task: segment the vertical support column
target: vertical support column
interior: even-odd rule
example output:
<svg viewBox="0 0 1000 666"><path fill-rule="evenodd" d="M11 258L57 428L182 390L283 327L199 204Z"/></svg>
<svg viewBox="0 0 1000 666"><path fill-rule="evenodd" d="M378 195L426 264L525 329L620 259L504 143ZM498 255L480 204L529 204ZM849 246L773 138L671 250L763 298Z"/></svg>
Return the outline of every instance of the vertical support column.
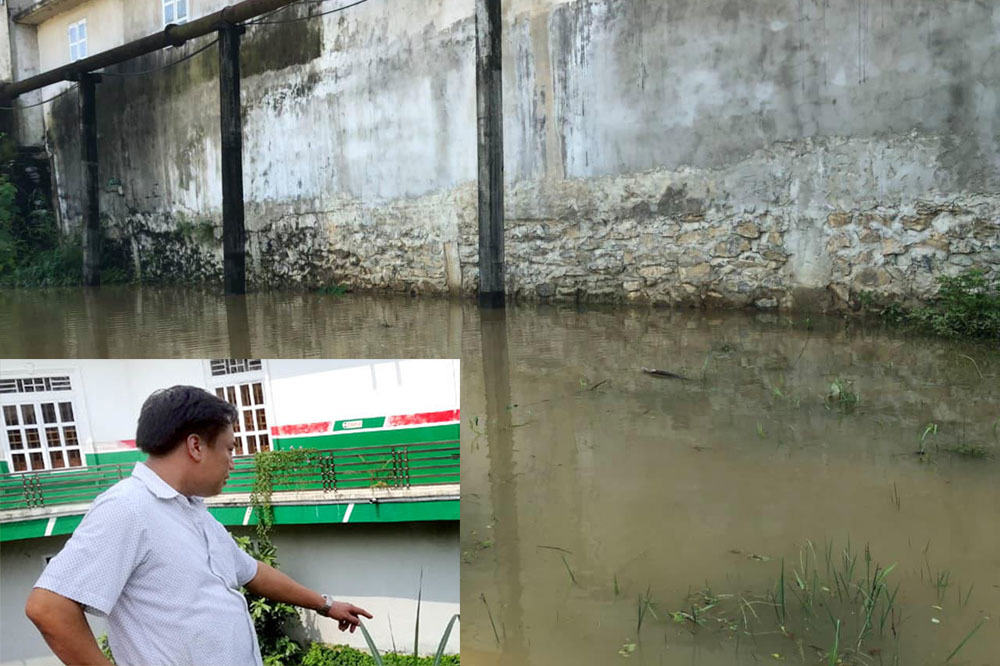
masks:
<svg viewBox="0 0 1000 666"><path fill-rule="evenodd" d="M100 282L101 241L98 171L96 108L96 85L100 80L100 75L87 73L79 74L78 82L82 153L84 202L83 247L83 285L88 286L98 286Z"/></svg>
<svg viewBox="0 0 1000 666"><path fill-rule="evenodd" d="M504 308L504 247L503 198L504 180L503 163L501 33L501 0L476 0L476 27L477 31L476 50L478 141L478 209L479 231L479 303L481 307Z"/></svg>
<svg viewBox="0 0 1000 666"><path fill-rule="evenodd" d="M220 83L222 166L224 285L224 294L229 295L246 293L245 233L242 161L242 122L240 98L240 35L246 30L241 26L226 23L219 31Z"/></svg>

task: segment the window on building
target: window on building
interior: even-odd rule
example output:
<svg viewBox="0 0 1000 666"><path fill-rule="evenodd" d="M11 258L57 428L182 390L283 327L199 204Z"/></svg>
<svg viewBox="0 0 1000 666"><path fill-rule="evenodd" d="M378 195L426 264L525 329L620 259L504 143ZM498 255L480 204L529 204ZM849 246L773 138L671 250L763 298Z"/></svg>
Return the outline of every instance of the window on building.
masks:
<svg viewBox="0 0 1000 666"><path fill-rule="evenodd" d="M261 359L215 359L210 361L211 375L215 376L257 371L262 369Z"/></svg>
<svg viewBox="0 0 1000 666"><path fill-rule="evenodd" d="M79 60L87 57L87 32L86 19L72 24L68 27L69 34L70 60L71 62Z"/></svg>
<svg viewBox="0 0 1000 666"><path fill-rule="evenodd" d="M188 0L163 0L163 12L164 26L171 24L181 24L187 22L189 17L188 8Z"/></svg>
<svg viewBox="0 0 1000 666"><path fill-rule="evenodd" d="M236 443L234 455L252 455L259 451L271 450L270 438L264 393L264 375L260 359L218 359L210 361L210 367L213 378L213 389L217 396L236 406L239 414L238 422L234 427Z"/></svg>
<svg viewBox="0 0 1000 666"><path fill-rule="evenodd" d="M2 424L6 437L10 454L11 471L18 472L79 467L84 465L72 400L53 400L42 398L38 399L22 399L10 404L2 404Z"/></svg>

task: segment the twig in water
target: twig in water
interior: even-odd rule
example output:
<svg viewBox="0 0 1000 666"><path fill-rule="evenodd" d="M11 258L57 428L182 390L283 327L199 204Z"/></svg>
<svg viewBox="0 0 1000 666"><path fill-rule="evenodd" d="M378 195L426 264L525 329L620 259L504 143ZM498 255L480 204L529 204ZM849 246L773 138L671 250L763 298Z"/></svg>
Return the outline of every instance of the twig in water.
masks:
<svg viewBox="0 0 1000 666"><path fill-rule="evenodd" d="M683 376L667 371L644 367L640 370L644 373L660 377L676 379L687 381L689 379Z"/></svg>
<svg viewBox="0 0 1000 666"><path fill-rule="evenodd" d="M983 376L975 360L971 357L967 355L959 353L958 356L968 359L974 366L980 378L983 379Z"/></svg>
<svg viewBox="0 0 1000 666"><path fill-rule="evenodd" d="M568 572L572 582L574 585L578 585L577 581L574 574L570 568L566 560L565 555L561 555L561 558Z"/></svg>
<svg viewBox="0 0 1000 666"><path fill-rule="evenodd" d="M485 605L490 622L495 635L495 637L498 647L501 643L500 638L494 621L486 598L484 593L481 593L481 598Z"/></svg>

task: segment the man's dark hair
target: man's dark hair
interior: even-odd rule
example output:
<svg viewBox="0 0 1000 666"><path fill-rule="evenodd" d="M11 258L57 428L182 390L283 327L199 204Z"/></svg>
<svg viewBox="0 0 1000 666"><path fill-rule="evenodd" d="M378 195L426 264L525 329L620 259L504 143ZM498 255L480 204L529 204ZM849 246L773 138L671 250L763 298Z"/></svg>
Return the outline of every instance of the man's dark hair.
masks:
<svg viewBox="0 0 1000 666"><path fill-rule="evenodd" d="M178 443L192 433L199 435L211 444L222 430L238 421L238 412L233 405L199 387L178 385L165 389L157 390L148 397L142 406L139 417L136 436L137 448L153 456L165 455L174 449Z"/></svg>

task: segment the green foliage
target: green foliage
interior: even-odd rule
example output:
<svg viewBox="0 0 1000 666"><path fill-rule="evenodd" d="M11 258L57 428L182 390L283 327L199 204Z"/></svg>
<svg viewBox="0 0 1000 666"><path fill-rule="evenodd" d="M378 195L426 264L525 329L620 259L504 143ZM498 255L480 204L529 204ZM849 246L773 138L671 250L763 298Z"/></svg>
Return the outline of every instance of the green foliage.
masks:
<svg viewBox="0 0 1000 666"><path fill-rule="evenodd" d="M853 389L853 382L849 380L844 380L838 377L832 382L826 398L827 406L837 408L841 413L846 414L854 411L860 401L860 397Z"/></svg>
<svg viewBox="0 0 1000 666"><path fill-rule="evenodd" d="M315 642L311 646L301 662L302 666L375 666L376 662L371 655L351 647L343 645L331 645ZM382 660L388 666L433 666L436 658L428 657L418 657L415 661L413 656L394 653L386 653L381 655ZM442 655L439 663L443 666L460 666L460 655Z"/></svg>
<svg viewBox="0 0 1000 666"><path fill-rule="evenodd" d="M943 276L939 279L940 289L933 305L915 310L909 319L922 329L947 337L993 338L1000 339L1000 281L988 282L982 270L975 269L954 277Z"/></svg>
<svg viewBox="0 0 1000 666"><path fill-rule="evenodd" d="M244 588L243 592L247 602L257 635L261 653L265 666L296 666L300 663L302 647L287 635L287 631L290 626L301 625L301 621L295 607L289 604L276 602L251 593ZM234 537L239 547L253 558L277 568L276 550L269 540L259 541L246 537Z"/></svg>
<svg viewBox="0 0 1000 666"><path fill-rule="evenodd" d="M176 232L182 237L200 245L212 245L215 241L215 227L213 222L209 219L191 220L181 215L176 227Z"/></svg>
<svg viewBox="0 0 1000 666"><path fill-rule="evenodd" d="M896 303L890 303L881 308L874 308L871 299L862 300L867 309L876 311L884 320L892 324L905 326L943 337L962 338L1000 339L1000 276L989 280L981 269L973 269L957 276L942 276L938 278L939 286L938 294L930 305L909 310Z"/></svg>
<svg viewBox="0 0 1000 666"><path fill-rule="evenodd" d="M79 235L65 236L59 230L55 214L49 207L48 194L38 189L19 191L13 177L16 149L8 138L0 132L0 286L67 286L80 284L82 280L83 254ZM104 251L101 283L126 282L133 279L131 264L123 254Z"/></svg>
<svg viewBox="0 0 1000 666"><path fill-rule="evenodd" d="M282 451L258 451L255 455L255 476L250 498L251 504L254 508L258 518L257 529L258 539L262 542L270 543L268 538L273 522L273 510L271 504L271 496L278 479L285 473L302 467L308 460L309 452L302 449Z"/></svg>
<svg viewBox="0 0 1000 666"><path fill-rule="evenodd" d="M116 664L110 649L109 642L107 634L102 634L98 639L98 644L101 650L104 655L112 664Z"/></svg>
<svg viewBox="0 0 1000 666"><path fill-rule="evenodd" d="M331 285L324 285L317 288L316 291L320 293L338 296L345 294L348 290L346 286L342 284L335 284Z"/></svg>

